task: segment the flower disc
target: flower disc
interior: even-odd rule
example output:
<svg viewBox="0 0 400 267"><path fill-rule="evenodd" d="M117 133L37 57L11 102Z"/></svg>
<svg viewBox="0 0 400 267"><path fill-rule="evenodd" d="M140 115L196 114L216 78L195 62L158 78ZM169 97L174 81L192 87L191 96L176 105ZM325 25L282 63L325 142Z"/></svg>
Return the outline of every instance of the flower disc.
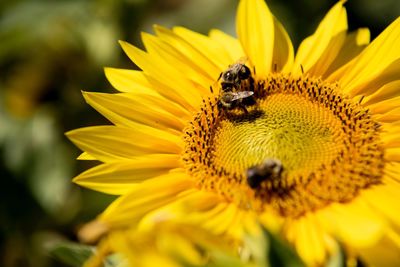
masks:
<svg viewBox="0 0 400 267"><path fill-rule="evenodd" d="M187 169L195 179L200 188L215 192L237 202L242 208L255 210L261 212L270 207L282 216L297 217L309 211L321 208L333 202L346 202L354 198L360 190L381 182L384 165L384 154L379 135L379 124L371 118L369 111L340 94L338 85L325 83L318 79L303 77L296 78L283 74L271 74L265 79L256 81L254 103L246 107L247 113L243 108L225 109L218 105L219 98L208 99L185 132L186 151L183 156ZM262 163L265 159L276 159L282 163L282 173L277 177L264 177L259 186L252 188L247 184L247 169Z"/></svg>

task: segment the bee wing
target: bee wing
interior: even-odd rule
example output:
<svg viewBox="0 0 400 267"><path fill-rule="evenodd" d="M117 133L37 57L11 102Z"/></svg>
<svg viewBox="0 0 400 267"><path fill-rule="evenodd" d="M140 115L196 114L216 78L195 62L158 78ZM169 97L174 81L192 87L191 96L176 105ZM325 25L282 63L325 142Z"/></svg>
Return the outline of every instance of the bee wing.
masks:
<svg viewBox="0 0 400 267"><path fill-rule="evenodd" d="M240 92L236 92L233 94L233 98L232 101L234 101L240 99L246 98L251 96L255 93L252 91L241 91Z"/></svg>

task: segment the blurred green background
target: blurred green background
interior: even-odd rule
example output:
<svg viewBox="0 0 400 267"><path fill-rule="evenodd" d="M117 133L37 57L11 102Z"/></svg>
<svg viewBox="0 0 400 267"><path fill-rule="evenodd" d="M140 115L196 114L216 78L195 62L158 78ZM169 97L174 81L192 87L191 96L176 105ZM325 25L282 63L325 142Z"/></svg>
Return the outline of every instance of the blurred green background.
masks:
<svg viewBox="0 0 400 267"><path fill-rule="evenodd" d="M104 66L127 68L135 67L122 52L117 41L126 40L140 47L140 31L152 32L151 27L154 23L169 27L181 25L205 34L212 28L218 28L234 35L236 0L105 0L91 1L78 0L52 1L18 0L0 2L0 174L2 183L0 187L0 266L10 267L65 266L48 256L47 247L59 240L76 240L76 230L85 222L95 217L113 198L108 196L83 189L71 183L72 177L96 163L86 161L80 162L74 160L80 153L64 136L64 132L80 127L109 123L83 102L80 90L114 92L102 73ZM337 1L290 0L286 1L270 0L267 4L287 29L296 47L303 38L311 34L324 14ZM347 4L350 28L370 27L373 38L400 14L400 0L349 0Z"/></svg>

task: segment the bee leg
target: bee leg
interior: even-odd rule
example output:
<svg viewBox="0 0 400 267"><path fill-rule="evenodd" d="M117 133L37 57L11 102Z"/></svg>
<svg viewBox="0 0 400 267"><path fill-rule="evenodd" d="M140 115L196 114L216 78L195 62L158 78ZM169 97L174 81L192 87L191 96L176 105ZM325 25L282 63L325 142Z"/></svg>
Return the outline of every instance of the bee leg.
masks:
<svg viewBox="0 0 400 267"><path fill-rule="evenodd" d="M254 80L250 75L249 80L249 84L250 90L248 90L254 92Z"/></svg>
<svg viewBox="0 0 400 267"><path fill-rule="evenodd" d="M242 104L240 105L239 105L241 109L242 109L245 114L248 114L249 113L245 106Z"/></svg>
<svg viewBox="0 0 400 267"><path fill-rule="evenodd" d="M219 75L219 76L217 80L218 82L221 78L223 73L222 71Z"/></svg>
<svg viewBox="0 0 400 267"><path fill-rule="evenodd" d="M225 106L219 101L217 105L218 111L222 116L227 116L228 114L228 108Z"/></svg>

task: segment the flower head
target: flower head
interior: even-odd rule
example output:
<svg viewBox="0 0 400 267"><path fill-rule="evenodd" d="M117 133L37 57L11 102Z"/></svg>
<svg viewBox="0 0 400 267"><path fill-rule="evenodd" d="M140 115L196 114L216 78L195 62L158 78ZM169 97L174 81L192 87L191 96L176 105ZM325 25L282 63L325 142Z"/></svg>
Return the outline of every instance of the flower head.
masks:
<svg viewBox="0 0 400 267"><path fill-rule="evenodd" d="M222 238L194 225L180 224L168 222L160 222L145 230L139 230L134 227L112 231L98 246L98 253L93 256L86 264L86 266L100 266L106 255L115 252L119 252L114 257L119 257L118 266L138 266L142 267L163 266L175 267L184 266L203 266L207 263L213 262L213 266L227 266L234 261L236 266L246 267L247 265L241 264L234 251L234 246L231 245L232 240Z"/></svg>
<svg viewBox="0 0 400 267"><path fill-rule="evenodd" d="M143 33L145 52L125 42L121 42L122 48L141 71L106 68L106 76L120 94L83 93L87 102L115 125L83 128L68 133L69 138L85 152L80 159L97 159L103 163L77 176L74 181L83 186L107 193L122 195L97 218L111 230L134 226L143 229L157 221L172 220L199 225L214 232L239 239L256 221L280 234L291 243L304 261L311 266L326 262L341 242L349 254L373 264L381 265L399 261L399 232L400 218L397 214L400 186L399 102L400 19L394 22L370 44L367 28L348 33L346 11L341 0L329 11L314 33L303 41L295 56L288 34L262 0L241 0L237 12L237 39L213 29L207 37L178 26L171 30L156 26L154 35ZM384 258L372 252L384 246L387 253Z"/></svg>

